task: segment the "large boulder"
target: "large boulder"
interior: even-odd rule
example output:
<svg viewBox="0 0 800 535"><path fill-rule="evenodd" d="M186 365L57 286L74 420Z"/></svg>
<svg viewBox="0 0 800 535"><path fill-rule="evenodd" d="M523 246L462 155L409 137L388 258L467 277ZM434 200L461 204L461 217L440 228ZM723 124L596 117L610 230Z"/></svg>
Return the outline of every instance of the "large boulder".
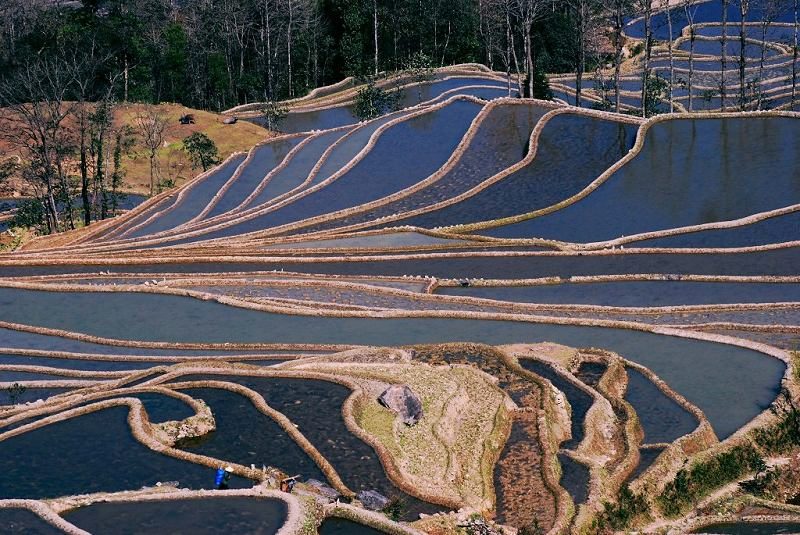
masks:
<svg viewBox="0 0 800 535"><path fill-rule="evenodd" d="M385 390L378 398L379 403L391 410L399 414L402 420L405 424L410 426L415 424L423 417L423 411L422 402L419 396L413 392L409 386L405 385L392 385Z"/></svg>
<svg viewBox="0 0 800 535"><path fill-rule="evenodd" d="M313 487L322 496L326 498L330 501L336 500L339 496L339 492L334 489L328 485L318 480L314 479L310 479L306 481L306 485Z"/></svg>
<svg viewBox="0 0 800 535"><path fill-rule="evenodd" d="M381 511L389 504L390 499L374 490L365 490L359 492L357 495L357 499L362 503L365 508L375 511Z"/></svg>

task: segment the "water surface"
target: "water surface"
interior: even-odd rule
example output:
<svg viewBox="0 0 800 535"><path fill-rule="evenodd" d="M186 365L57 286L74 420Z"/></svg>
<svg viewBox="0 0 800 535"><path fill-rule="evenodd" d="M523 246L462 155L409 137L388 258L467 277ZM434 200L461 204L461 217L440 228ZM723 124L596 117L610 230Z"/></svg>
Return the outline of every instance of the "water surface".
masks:
<svg viewBox="0 0 800 535"><path fill-rule="evenodd" d="M539 138L536 155L531 162L516 172L470 197L452 205L408 219L405 223L423 227L447 226L501 218L526 213L554 204L579 192L632 148L637 129L635 126L571 114L562 114L553 118L545 125ZM494 236L513 237L505 234L489 233Z"/></svg>
<svg viewBox="0 0 800 535"><path fill-rule="evenodd" d="M663 392L643 374L636 369L627 368L628 386L624 397L634 408L644 431L643 443L670 443L695 430L699 424L696 418Z"/></svg>
<svg viewBox="0 0 800 535"><path fill-rule="evenodd" d="M430 318L333 318L265 313L187 297L152 294L122 293L65 293L1 288L0 293L0 310L7 320L117 338L169 341L214 342L330 343L386 346L457 341L498 345L513 342L549 341L577 347L600 347L614 351L649 368L706 413L719 436L726 436L767 407L775 397L784 369L782 362L747 349L719 344L620 329L481 320ZM75 309L96 311L92 316L72 314Z"/></svg>
<svg viewBox="0 0 800 535"><path fill-rule="evenodd" d="M282 500L245 497L219 497L212 498L124 503L97 503L69 511L63 515L70 522L94 535L114 535L152 533L170 533L215 534L223 532L262 535L276 534L286 520L287 506Z"/></svg>
<svg viewBox="0 0 800 535"><path fill-rule="evenodd" d="M713 282L671 281L619 281L613 282L569 283L547 285L507 286L439 287L436 292L446 295L473 297L516 302L555 304L578 304L626 307L656 307L690 305L745 303L762 303L800 301L800 284L780 283L735 283Z"/></svg>
<svg viewBox="0 0 800 535"><path fill-rule="evenodd" d="M562 473L560 485L565 488L577 506L583 503L588 499L589 491L590 475L588 467L576 461L564 454L558 454L558 459L561 465Z"/></svg>
<svg viewBox="0 0 800 535"><path fill-rule="evenodd" d="M584 428L586 415L594 400L591 396L566 379L552 367L545 363L530 359L519 359L520 366L550 381L554 387L563 393L571 407L571 438L559 445L563 448L570 449L576 448L583 439L585 432Z"/></svg>
<svg viewBox="0 0 800 535"><path fill-rule="evenodd" d="M300 474L304 480L309 478L325 480L324 476L312 459L268 416L262 413L244 396L221 389L204 388L182 390L186 394L206 402L214 415L217 427L216 431L199 438L185 441L177 446L186 451L248 466L252 464L261 469L262 465L276 467L291 475Z"/></svg>
<svg viewBox="0 0 800 535"><path fill-rule="evenodd" d="M763 523L753 522L734 522L730 523L722 523L709 525L693 532L696 533L703 533L725 535L770 535L796 533L800 533L800 523L778 522Z"/></svg>
<svg viewBox="0 0 800 535"><path fill-rule="evenodd" d="M508 237L542 237L574 242L601 241L644 232L736 219L800 202L800 154L794 148L794 141L800 134L800 120L785 118L729 118L722 119L672 120L656 124L648 130L642 151L589 195L576 203L548 215L492 230L489 235Z"/></svg>
<svg viewBox="0 0 800 535"><path fill-rule="evenodd" d="M136 490L143 486L153 486L156 482L179 481L182 487L197 488L213 488L214 470L153 452L134 439L127 425L128 407L114 407L46 426L0 442L0 465L4 483L0 489L0 498L48 498L85 493ZM231 486L250 486L248 482L235 477Z"/></svg>
<svg viewBox="0 0 800 535"><path fill-rule="evenodd" d="M2 526L3 533L7 535L27 535L31 534L48 535L56 535L64 533L50 524L34 513L27 509L19 508L0 508L0 526Z"/></svg>
<svg viewBox="0 0 800 535"><path fill-rule="evenodd" d="M335 517L331 517L323 521L318 531L320 535L382 535L385 533L368 526L345 519Z"/></svg>

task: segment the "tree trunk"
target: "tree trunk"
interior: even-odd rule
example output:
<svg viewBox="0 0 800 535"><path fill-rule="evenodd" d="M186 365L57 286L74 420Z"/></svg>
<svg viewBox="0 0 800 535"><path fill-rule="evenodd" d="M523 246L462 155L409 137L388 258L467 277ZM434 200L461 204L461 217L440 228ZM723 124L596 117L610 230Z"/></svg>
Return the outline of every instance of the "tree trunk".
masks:
<svg viewBox="0 0 800 535"><path fill-rule="evenodd" d="M508 96L511 96L511 50L512 42L510 22L510 18L507 9L506 11L506 48L505 59L507 75L507 82Z"/></svg>
<svg viewBox="0 0 800 535"><path fill-rule="evenodd" d="M761 85L763 78L764 65L766 57L766 39L772 20L772 6L771 2L766 2L763 11L762 9L761 32L762 41L761 43L760 50L759 67L757 81L758 79L757 102L757 108L761 109L763 101L761 87Z"/></svg>
<svg viewBox="0 0 800 535"><path fill-rule="evenodd" d="M267 84L269 100L275 99L273 83L273 75L271 37L271 28L270 19L269 0L264 0L265 20L266 42L267 69L266 73L267 79Z"/></svg>
<svg viewBox="0 0 800 535"><path fill-rule="evenodd" d="M642 117L647 117L647 101L646 101L648 89L650 62L652 39L652 4L651 0L645 0L645 10L644 14L645 32L644 55L644 61L642 79L641 104L642 104ZM617 79L617 84L620 82Z"/></svg>
<svg viewBox="0 0 800 535"><path fill-rule="evenodd" d="M721 66L720 91L720 105L723 112L726 110L726 74L727 64L725 52L726 51L727 35L727 30L728 10L729 0L721 0L722 8L722 45Z"/></svg>
<svg viewBox="0 0 800 535"><path fill-rule="evenodd" d="M292 74L292 37L293 15L293 6L292 4L293 0L288 0L288 13L287 36L287 55L288 77L287 84L288 82L288 94L290 98L294 97Z"/></svg>
<svg viewBox="0 0 800 535"><path fill-rule="evenodd" d="M794 0L793 10L794 12L793 40L793 55L792 74L791 109L794 110L797 98L796 85L797 87L797 71L799 38L800 20L800 0Z"/></svg>
<svg viewBox="0 0 800 535"><path fill-rule="evenodd" d="M377 76L379 71L379 57L378 34L378 21L377 0L373 0L373 23L374 45L374 75Z"/></svg>
<svg viewBox="0 0 800 535"><path fill-rule="evenodd" d="M745 53L746 41L746 25L745 23L749 7L749 0L740 0L740 37L739 41L740 45L739 66L739 74L740 92L739 96L740 102L740 110L745 111L747 100L745 78L746 57Z"/></svg>
<svg viewBox="0 0 800 535"><path fill-rule="evenodd" d="M674 96L673 92L674 78L674 63L673 40L673 30L671 10L671 6L669 6L669 0L664 0L662 4L666 3L667 22L669 35L668 44L668 52L670 71L668 94L670 110L670 114L674 112Z"/></svg>
<svg viewBox="0 0 800 535"><path fill-rule="evenodd" d="M526 71L527 73L527 86L526 93L528 98L533 98L533 68L534 70L531 37L531 27L530 23L526 21L524 34L525 44L526 63L527 67Z"/></svg>
<svg viewBox="0 0 800 535"><path fill-rule="evenodd" d="M520 97L522 97L524 92L522 77L516 50L514 39L514 33L512 32L510 33L511 43L511 52L514 63L514 67L517 73L517 81Z"/></svg>
<svg viewBox="0 0 800 535"><path fill-rule="evenodd" d="M129 98L129 65L128 58L126 52L124 59L124 69L123 73L124 83L123 102L128 102Z"/></svg>
<svg viewBox="0 0 800 535"><path fill-rule="evenodd" d="M576 5L577 40L578 42L577 50L576 73L576 90L575 105L580 108L582 104L581 100L583 76L585 69L585 54L586 24L586 15L585 11L586 7L584 0L579 0Z"/></svg>
<svg viewBox="0 0 800 535"><path fill-rule="evenodd" d="M80 115L79 119L80 141L80 162L81 184L81 195L84 218L84 225L88 227L91 223L91 209L89 195L89 187L88 166L86 136L87 125L86 124L86 114L85 103L80 103Z"/></svg>
<svg viewBox="0 0 800 535"><path fill-rule="evenodd" d="M48 176L47 181L47 195L48 207L51 230L53 232L58 232L59 228L59 222L58 213L53 191L53 187L52 178Z"/></svg>
<svg viewBox="0 0 800 535"><path fill-rule="evenodd" d="M150 182L150 198L155 194L155 152L151 151L149 160L150 166L149 164Z"/></svg>
<svg viewBox="0 0 800 535"><path fill-rule="evenodd" d="M687 79L688 97L688 112L693 112L693 70L694 50L696 38L696 31L694 25L694 13L691 11L690 0L686 0L684 5L688 23L689 23L690 40L689 61L689 66Z"/></svg>
<svg viewBox="0 0 800 535"><path fill-rule="evenodd" d="M101 220L106 218L107 214L107 203L105 193L105 169L104 152L105 148L104 143L104 131L101 129L97 137L97 153L95 165L95 183L97 184L101 201L100 206L99 217Z"/></svg>
<svg viewBox="0 0 800 535"><path fill-rule="evenodd" d="M442 52L442 59L440 65L442 68L445 64L446 54L450 39L451 35L451 22L452 21L448 20L448 29L445 41Z"/></svg>
<svg viewBox="0 0 800 535"><path fill-rule="evenodd" d="M622 51L623 47L622 40L623 16L623 7L622 3L618 1L615 7L614 22L615 48L615 69L614 73L615 85L615 112L620 113L621 102L620 95L620 83L621 71Z"/></svg>

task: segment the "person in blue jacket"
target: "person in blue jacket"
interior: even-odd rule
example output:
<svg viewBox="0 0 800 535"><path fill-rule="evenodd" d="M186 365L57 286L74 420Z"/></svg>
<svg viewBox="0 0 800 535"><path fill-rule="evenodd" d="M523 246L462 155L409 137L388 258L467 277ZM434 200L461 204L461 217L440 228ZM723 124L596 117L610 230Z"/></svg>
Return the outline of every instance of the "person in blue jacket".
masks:
<svg viewBox="0 0 800 535"><path fill-rule="evenodd" d="M224 467L219 467L216 472L215 479L215 487L219 490L224 490L228 488L230 479L233 469L231 466Z"/></svg>

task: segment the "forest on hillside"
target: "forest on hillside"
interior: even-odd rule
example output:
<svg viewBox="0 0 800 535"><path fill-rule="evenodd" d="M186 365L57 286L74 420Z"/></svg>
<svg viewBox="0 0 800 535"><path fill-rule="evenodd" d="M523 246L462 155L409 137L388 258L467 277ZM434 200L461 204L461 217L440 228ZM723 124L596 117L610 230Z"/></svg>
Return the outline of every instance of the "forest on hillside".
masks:
<svg viewBox="0 0 800 535"><path fill-rule="evenodd" d="M375 91L374 83L402 71L421 82L437 68L459 64L482 64L525 97L556 98L569 104L643 116L675 111L764 109L775 105L796 106L800 0L464 0L6 0L0 4L0 144L0 182L22 181L25 188L14 186L14 193L40 199L17 209L22 224L52 232L74 228L76 216L84 226L117 213L117 193L124 187L125 158L133 154L148 161L150 196L178 183L159 166L159 152L165 148L168 119L163 112L143 106L128 125L115 120L121 105L173 103L193 109L221 112L257 102L269 130L290 111L285 102L350 76L365 87L366 113L357 113L359 121L374 118L393 106L379 103L401 92ZM182 143L196 171L218 163L217 147L205 136ZM719 26L720 36L702 34Z"/></svg>
<svg viewBox="0 0 800 535"><path fill-rule="evenodd" d="M82 64L96 75L95 93L108 92L107 84L113 82L112 92L118 101L175 102L196 108L222 110L248 102L298 97L316 87L338 81L347 76L361 76L402 69L415 60L433 67L477 61L499 71L566 72L577 70L583 34L579 30L581 14L593 1L599 10L600 0L123 0L86 0L79 2L8 0L0 10L0 72L9 74L28 65L32 58L50 57L65 64Z"/></svg>

